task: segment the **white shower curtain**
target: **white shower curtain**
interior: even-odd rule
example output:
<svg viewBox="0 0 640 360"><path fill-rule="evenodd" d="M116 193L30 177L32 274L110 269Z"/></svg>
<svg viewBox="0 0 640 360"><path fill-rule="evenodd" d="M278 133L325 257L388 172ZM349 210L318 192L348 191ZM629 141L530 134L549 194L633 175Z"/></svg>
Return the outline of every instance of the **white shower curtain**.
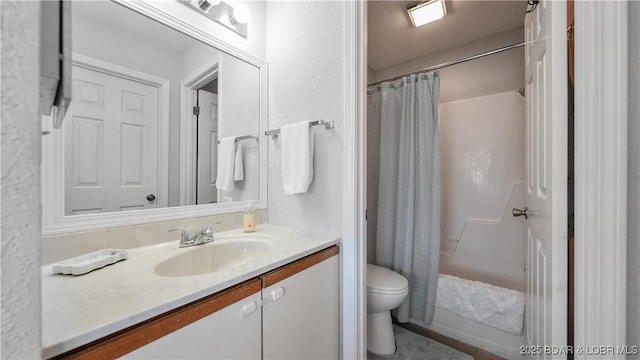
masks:
<svg viewBox="0 0 640 360"><path fill-rule="evenodd" d="M396 311L398 322L408 322L410 318L426 324L431 323L435 304L440 252L440 163L438 118L439 76L436 72L405 76L401 81L384 83L369 90L368 102L369 118L380 123L380 159L376 251L376 263L400 273L409 279L409 295Z"/></svg>

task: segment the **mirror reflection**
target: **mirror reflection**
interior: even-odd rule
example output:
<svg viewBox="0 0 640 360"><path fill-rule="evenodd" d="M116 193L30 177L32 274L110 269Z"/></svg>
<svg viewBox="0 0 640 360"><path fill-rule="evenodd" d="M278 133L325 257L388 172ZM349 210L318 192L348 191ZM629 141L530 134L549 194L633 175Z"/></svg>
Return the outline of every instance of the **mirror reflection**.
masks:
<svg viewBox="0 0 640 360"><path fill-rule="evenodd" d="M102 213L172 206L216 203L258 199L259 180L260 78L259 68L136 13L115 2L72 2L73 46L73 99L63 124L65 215Z"/></svg>

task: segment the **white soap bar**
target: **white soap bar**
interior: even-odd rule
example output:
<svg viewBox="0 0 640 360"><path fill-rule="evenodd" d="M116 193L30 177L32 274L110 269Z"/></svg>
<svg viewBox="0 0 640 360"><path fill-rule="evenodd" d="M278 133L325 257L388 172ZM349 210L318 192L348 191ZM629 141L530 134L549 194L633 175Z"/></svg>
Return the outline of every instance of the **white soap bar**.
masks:
<svg viewBox="0 0 640 360"><path fill-rule="evenodd" d="M53 264L53 274L64 274L81 275L128 258L128 250L124 249L105 249L72 258Z"/></svg>

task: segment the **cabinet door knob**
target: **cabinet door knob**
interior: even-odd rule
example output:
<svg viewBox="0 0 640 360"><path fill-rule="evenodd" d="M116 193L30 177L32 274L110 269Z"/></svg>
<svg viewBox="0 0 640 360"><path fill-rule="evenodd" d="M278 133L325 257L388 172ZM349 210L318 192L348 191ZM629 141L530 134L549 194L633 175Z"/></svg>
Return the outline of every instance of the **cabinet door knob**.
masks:
<svg viewBox="0 0 640 360"><path fill-rule="evenodd" d="M278 287L271 292L272 301L274 301L274 302L280 299L284 294L284 290L282 287Z"/></svg>
<svg viewBox="0 0 640 360"><path fill-rule="evenodd" d="M255 301L251 301L251 302L244 305L242 311L243 309L243 315L246 316L256 311L257 309L257 305Z"/></svg>

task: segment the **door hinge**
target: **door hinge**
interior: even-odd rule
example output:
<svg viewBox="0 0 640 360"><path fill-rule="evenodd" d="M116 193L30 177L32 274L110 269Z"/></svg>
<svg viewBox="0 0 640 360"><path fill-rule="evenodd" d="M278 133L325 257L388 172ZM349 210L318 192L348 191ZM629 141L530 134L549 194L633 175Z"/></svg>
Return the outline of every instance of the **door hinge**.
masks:
<svg viewBox="0 0 640 360"><path fill-rule="evenodd" d="M197 116L198 116L200 112L200 108L198 106L194 106L193 109L193 114Z"/></svg>

